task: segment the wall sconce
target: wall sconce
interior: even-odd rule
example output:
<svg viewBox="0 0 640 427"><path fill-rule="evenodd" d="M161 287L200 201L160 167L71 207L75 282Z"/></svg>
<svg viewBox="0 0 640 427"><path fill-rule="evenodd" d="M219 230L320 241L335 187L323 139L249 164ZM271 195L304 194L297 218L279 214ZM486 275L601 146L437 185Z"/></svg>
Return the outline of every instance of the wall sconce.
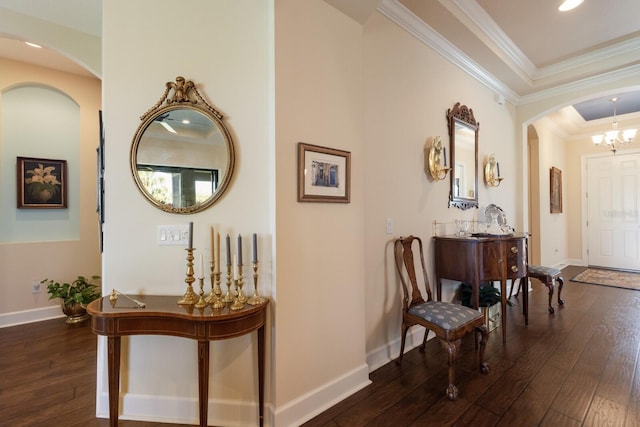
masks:
<svg viewBox="0 0 640 427"><path fill-rule="evenodd" d="M493 187L498 187L503 179L500 175L500 171L499 162L496 161L495 156L493 153L485 163L484 172L485 180L488 186Z"/></svg>
<svg viewBox="0 0 640 427"><path fill-rule="evenodd" d="M447 165L446 147L443 147L440 136L433 137L432 147L429 150L427 165L432 178L437 181L445 179L447 174L451 169Z"/></svg>

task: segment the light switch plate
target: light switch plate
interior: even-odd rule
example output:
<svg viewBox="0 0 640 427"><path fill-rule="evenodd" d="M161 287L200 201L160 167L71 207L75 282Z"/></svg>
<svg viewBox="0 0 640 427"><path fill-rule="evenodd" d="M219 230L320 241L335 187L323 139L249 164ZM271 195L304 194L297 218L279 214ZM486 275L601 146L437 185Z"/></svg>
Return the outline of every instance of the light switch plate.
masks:
<svg viewBox="0 0 640 427"><path fill-rule="evenodd" d="M187 246L189 241L189 228L187 223L183 225L159 225L157 235L158 245L163 246Z"/></svg>

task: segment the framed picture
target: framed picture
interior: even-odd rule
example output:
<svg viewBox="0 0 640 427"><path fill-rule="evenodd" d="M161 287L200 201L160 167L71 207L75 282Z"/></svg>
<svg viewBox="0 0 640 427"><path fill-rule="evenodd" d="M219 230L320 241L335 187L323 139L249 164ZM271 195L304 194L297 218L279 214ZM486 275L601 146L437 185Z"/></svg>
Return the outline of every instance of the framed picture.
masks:
<svg viewBox="0 0 640 427"><path fill-rule="evenodd" d="M553 167L550 170L550 213L562 213L562 173L560 169Z"/></svg>
<svg viewBox="0 0 640 427"><path fill-rule="evenodd" d="M42 159L34 158L17 157L17 208L67 208L67 162L63 160Z"/></svg>
<svg viewBox="0 0 640 427"><path fill-rule="evenodd" d="M300 142L298 146L298 202L327 202L350 203L350 152L308 144Z"/></svg>

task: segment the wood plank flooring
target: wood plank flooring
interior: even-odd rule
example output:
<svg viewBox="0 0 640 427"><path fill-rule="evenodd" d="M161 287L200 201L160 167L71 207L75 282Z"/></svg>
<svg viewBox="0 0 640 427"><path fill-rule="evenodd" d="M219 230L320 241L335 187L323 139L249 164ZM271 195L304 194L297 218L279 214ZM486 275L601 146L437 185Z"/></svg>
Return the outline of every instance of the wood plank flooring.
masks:
<svg viewBox="0 0 640 427"><path fill-rule="evenodd" d="M457 367L457 381L461 397L455 402L448 401L444 394L447 382L446 356L436 340L429 340L424 355L416 349L405 354L402 368L392 362L371 373L372 384L304 424L305 427L369 426L607 426L640 427L640 291L574 283L569 280L584 268L571 266L564 269L565 284L563 294L566 304L552 315L547 312L547 290L535 280L530 295L530 322L525 328L519 299L513 298L514 306L508 308L507 345L502 345L499 328L492 332L486 354L492 372L486 377L475 370L473 340L465 340ZM87 323L69 327L60 319L0 329L0 426L21 427L108 427L108 420L95 418L96 359L96 340ZM120 420L121 427L179 427L184 425Z"/></svg>

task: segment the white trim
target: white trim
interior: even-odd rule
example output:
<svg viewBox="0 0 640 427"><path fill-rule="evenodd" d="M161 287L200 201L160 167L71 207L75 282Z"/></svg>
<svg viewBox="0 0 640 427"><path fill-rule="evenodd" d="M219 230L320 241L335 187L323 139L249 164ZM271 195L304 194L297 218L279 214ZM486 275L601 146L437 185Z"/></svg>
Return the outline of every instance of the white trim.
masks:
<svg viewBox="0 0 640 427"><path fill-rule="evenodd" d="M503 95L506 99L515 104L519 97L515 92L471 59L432 28L427 25L404 6L396 0L382 0L378 6L378 11L429 47L430 47L464 71L492 90Z"/></svg>
<svg viewBox="0 0 640 427"><path fill-rule="evenodd" d="M285 427L292 426L298 426L324 411L370 384L368 365L364 364L342 376L337 378L317 389L300 396L286 404L281 406L275 411L274 418L274 425Z"/></svg>
<svg viewBox="0 0 640 427"><path fill-rule="evenodd" d="M375 349L367 354L367 362L371 372L381 367L394 360L399 356L401 338L399 335L397 338L390 342ZM410 329L407 334L407 339L405 345L405 354L422 343L425 329L422 327L416 327ZM432 332L429 339L433 339L435 336Z"/></svg>
<svg viewBox="0 0 640 427"><path fill-rule="evenodd" d="M0 328L15 326L23 324L37 322L62 317L64 316L59 305L22 311L0 314Z"/></svg>
<svg viewBox="0 0 640 427"><path fill-rule="evenodd" d="M160 396L128 393L120 396L121 402L119 419L124 420L185 424L198 424L198 397ZM241 426L253 426L258 425L258 403L254 402L220 399L210 399L208 403L208 425ZM97 395L96 414L98 418L109 418L108 393L100 391Z"/></svg>

